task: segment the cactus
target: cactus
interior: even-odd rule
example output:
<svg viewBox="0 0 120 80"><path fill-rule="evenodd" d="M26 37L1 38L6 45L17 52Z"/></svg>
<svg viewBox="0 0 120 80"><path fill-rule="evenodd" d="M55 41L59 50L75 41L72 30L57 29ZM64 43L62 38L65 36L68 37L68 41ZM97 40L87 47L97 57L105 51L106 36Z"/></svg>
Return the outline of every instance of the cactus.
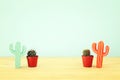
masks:
<svg viewBox="0 0 120 80"><path fill-rule="evenodd" d="M35 56L36 56L36 51L34 50L30 50L29 52L28 50L27 56L32 56L30 57Z"/></svg>
<svg viewBox="0 0 120 80"><path fill-rule="evenodd" d="M83 56L90 56L90 50L89 49L85 49L84 51L83 49Z"/></svg>
<svg viewBox="0 0 120 80"><path fill-rule="evenodd" d="M98 48L96 48L96 43L93 43L92 45L92 49L97 55L97 59L96 66L97 68L101 68L102 67L103 57L104 56L108 55L109 49L109 48L108 44L105 48L105 52L104 49L104 42L102 41L101 40L98 44Z"/></svg>
<svg viewBox="0 0 120 80"><path fill-rule="evenodd" d="M24 46L21 47L21 43L20 42L16 42L15 47L13 47L13 44L10 44L9 47L10 52L15 55L15 66L16 68L20 68L21 62L21 57L25 54L26 50L26 47Z"/></svg>

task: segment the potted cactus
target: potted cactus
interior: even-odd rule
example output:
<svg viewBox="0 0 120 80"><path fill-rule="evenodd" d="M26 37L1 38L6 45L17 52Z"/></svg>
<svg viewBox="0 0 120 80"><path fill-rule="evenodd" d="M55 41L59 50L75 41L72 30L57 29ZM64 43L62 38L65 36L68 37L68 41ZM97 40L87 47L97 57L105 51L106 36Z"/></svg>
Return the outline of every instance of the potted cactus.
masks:
<svg viewBox="0 0 120 80"><path fill-rule="evenodd" d="M37 65L38 55L36 55L36 51L34 50L29 50L27 54L28 67L36 67Z"/></svg>
<svg viewBox="0 0 120 80"><path fill-rule="evenodd" d="M86 67L92 67L93 57L95 56L91 55L90 54L90 50L88 49L84 49L86 50L83 50L82 60L83 62L83 66Z"/></svg>

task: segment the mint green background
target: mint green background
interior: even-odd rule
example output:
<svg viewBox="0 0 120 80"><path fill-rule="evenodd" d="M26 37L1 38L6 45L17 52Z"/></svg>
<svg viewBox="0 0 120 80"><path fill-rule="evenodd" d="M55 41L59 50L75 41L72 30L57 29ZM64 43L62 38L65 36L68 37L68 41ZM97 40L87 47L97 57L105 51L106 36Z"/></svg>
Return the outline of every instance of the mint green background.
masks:
<svg viewBox="0 0 120 80"><path fill-rule="evenodd" d="M0 56L9 56L13 55L9 52L9 46L10 42L15 44L18 40L19 41L24 45L26 45L27 49L36 49L36 50L40 56L80 56L82 52L82 50L87 48L91 49L91 47L92 42L97 42L101 40L105 41L105 45L109 44L110 48L110 51L109 56L120 56L120 35L120 0L0 0ZM92 50L91 51L91 53L94 54Z"/></svg>

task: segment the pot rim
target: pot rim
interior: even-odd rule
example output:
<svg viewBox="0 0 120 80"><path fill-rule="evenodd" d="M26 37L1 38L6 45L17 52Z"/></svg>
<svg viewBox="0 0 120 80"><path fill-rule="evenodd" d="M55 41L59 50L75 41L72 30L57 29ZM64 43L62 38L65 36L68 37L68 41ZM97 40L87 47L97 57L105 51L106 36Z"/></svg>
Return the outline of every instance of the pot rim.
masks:
<svg viewBox="0 0 120 80"><path fill-rule="evenodd" d="M26 56L27 58L30 57L38 57L38 55L34 56Z"/></svg>
<svg viewBox="0 0 120 80"><path fill-rule="evenodd" d="M82 55L82 57L95 57L93 55L87 56Z"/></svg>

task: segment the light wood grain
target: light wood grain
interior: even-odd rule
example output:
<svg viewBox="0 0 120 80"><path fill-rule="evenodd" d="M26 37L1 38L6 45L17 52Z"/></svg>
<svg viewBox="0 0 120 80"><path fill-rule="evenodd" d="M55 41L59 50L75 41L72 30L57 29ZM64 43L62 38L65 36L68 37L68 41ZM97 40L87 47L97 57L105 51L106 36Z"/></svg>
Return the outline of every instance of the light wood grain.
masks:
<svg viewBox="0 0 120 80"><path fill-rule="evenodd" d="M67 57L62 58L58 57L57 58L53 57L49 58L39 57L38 66L39 67L33 68L28 68L27 66L27 62L26 58L22 58L22 63L21 65L22 67L18 69L15 69L14 62L14 58L12 57L3 57L5 58L0 57L0 80L120 80L120 58L118 57L114 58L110 58L106 57L104 59L103 68L99 68L101 69L95 67L96 63L96 61L94 57L93 67L89 68L87 68L83 67L81 57L67 58Z"/></svg>

